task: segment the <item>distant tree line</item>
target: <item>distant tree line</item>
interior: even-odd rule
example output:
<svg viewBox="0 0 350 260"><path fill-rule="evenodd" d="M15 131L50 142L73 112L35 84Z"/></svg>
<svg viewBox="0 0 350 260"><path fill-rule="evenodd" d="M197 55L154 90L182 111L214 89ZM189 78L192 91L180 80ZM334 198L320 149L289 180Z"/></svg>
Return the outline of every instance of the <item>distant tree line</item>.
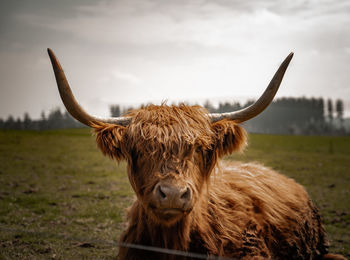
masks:
<svg viewBox="0 0 350 260"><path fill-rule="evenodd" d="M128 107L121 108L120 105L111 105L110 108L110 113L111 117L117 117L125 115L130 111L134 109L132 106L128 106ZM145 105L140 105L143 106Z"/></svg>
<svg viewBox="0 0 350 260"><path fill-rule="evenodd" d="M250 132L258 133L277 134L334 135L343 135L350 134L350 129L345 127L344 122L344 105L343 101L339 99L334 102L330 99L325 101L323 98L283 98L277 99L263 112L258 116L244 123L245 128ZM68 112L63 112L58 108L53 110L46 115L43 111L39 120L32 120L27 112L24 114L23 119L19 118L16 119L10 116L5 120L0 119L0 128L5 129L23 129L40 130L64 128L73 128L84 127L84 125L73 119ZM206 101L204 106L209 112L216 113L235 111L246 107L255 102L252 99L243 104L236 102L227 102L219 103L216 108L210 101ZM120 105L111 105L110 112L112 117L117 117L126 114L132 107L121 108Z"/></svg>
<svg viewBox="0 0 350 260"><path fill-rule="evenodd" d="M315 135L321 135L325 134L330 135L342 135L349 134L349 130L343 125L344 105L343 101L339 99L334 102L330 99L327 100L327 106L323 98L304 98L283 98L277 99L263 112L258 116L244 123L245 128L250 132L273 134L292 134ZM238 102L228 103L230 102L220 103L216 109L208 100L204 106L211 112L217 113L235 111L247 107L255 101L249 101L242 105Z"/></svg>
<svg viewBox="0 0 350 260"><path fill-rule="evenodd" d="M66 110L63 114L59 108L56 109L52 110L46 115L43 111L41 114L41 118L37 120L32 120L27 112L24 114L23 119L19 118L15 118L10 115L6 120L0 119L0 128L5 129L28 130L46 130L50 129L73 128L79 128L84 127L84 125L72 118L72 117Z"/></svg>

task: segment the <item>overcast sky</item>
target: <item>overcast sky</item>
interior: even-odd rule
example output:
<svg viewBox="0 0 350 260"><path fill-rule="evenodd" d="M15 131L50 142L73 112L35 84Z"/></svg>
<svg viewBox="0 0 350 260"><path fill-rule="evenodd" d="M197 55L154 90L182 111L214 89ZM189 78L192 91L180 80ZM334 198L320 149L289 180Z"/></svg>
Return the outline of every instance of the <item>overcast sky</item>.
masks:
<svg viewBox="0 0 350 260"><path fill-rule="evenodd" d="M195 1L133 0L118 1L98 0L0 0L0 118L7 118L10 114L18 117L29 111L32 118L39 118L42 110L46 111L62 105L46 50L49 46L57 55L65 71L76 98L88 112L101 116L109 116L109 104L126 105L151 102L159 103L163 100L173 101L202 102L206 99L216 102L220 100L241 100L245 98L257 98L263 91L281 62L292 50L295 54L277 96L340 98L346 102L346 109L350 111L350 0L258 0L254 1L240 0Z"/></svg>

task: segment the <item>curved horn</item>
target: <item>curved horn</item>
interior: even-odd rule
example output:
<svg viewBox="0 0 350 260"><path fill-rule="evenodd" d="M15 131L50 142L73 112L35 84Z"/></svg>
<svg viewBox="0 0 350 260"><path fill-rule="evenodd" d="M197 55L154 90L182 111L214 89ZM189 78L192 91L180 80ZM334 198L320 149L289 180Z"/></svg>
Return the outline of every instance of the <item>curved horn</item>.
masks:
<svg viewBox="0 0 350 260"><path fill-rule="evenodd" d="M128 117L104 118L95 117L87 113L78 103L74 97L70 87L63 70L58 60L52 50L48 48L48 52L53 68L55 74L56 80L61 98L68 112L76 119L82 123L88 126L92 127L101 123L107 123L121 125L125 126L129 124L131 119Z"/></svg>
<svg viewBox="0 0 350 260"><path fill-rule="evenodd" d="M262 95L255 103L248 107L237 111L225 113L212 113L208 115L212 122L215 122L224 119L228 119L233 120L239 123L246 121L256 116L265 110L272 101L279 88L280 84L282 80L286 70L294 54L292 51L285 59L275 74L265 91Z"/></svg>

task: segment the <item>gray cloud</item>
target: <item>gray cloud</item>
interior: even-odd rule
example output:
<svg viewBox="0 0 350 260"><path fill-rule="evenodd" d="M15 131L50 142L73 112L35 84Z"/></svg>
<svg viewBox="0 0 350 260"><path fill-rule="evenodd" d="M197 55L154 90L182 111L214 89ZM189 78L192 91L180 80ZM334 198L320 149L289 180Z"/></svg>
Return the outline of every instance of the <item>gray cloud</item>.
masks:
<svg viewBox="0 0 350 260"><path fill-rule="evenodd" d="M347 0L331 1L281 1L267 0L261 1L226 0L210 1L198 0L160 1L156 0L112 1L78 0L74 1L30 0L20 2L0 1L1 32L0 45L0 84L1 88L0 117L5 117L9 114L20 115L27 111L38 117L41 111L61 104L54 85L52 72L45 51L47 47L52 47L61 59L76 94L83 105L100 114L106 114L110 103L128 103L166 99L192 100L197 97L204 98L226 96L255 96L260 93L280 61L292 50L297 53L279 95L308 96L319 96L350 99L349 75L347 71L350 61L350 36L348 32L350 25L350 4ZM233 84L241 87L232 88Z"/></svg>

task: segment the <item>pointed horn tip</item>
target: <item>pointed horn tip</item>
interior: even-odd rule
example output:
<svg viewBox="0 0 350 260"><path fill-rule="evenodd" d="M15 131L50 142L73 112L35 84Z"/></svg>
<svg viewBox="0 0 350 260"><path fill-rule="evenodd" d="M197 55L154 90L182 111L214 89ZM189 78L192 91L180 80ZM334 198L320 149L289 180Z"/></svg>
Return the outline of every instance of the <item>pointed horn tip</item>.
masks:
<svg viewBox="0 0 350 260"><path fill-rule="evenodd" d="M281 66L287 68L287 67L291 61L294 55L294 52L290 52L290 53L285 59L282 63Z"/></svg>
<svg viewBox="0 0 350 260"><path fill-rule="evenodd" d="M49 48L47 48L47 51L49 56L51 60L54 59L55 59L55 55L53 51Z"/></svg>
<svg viewBox="0 0 350 260"><path fill-rule="evenodd" d="M63 71L63 69L55 55L53 51L49 48L47 48L47 51L51 61L52 65L54 69L54 71Z"/></svg>
<svg viewBox="0 0 350 260"><path fill-rule="evenodd" d="M50 48L47 48L47 51L50 56L54 53L53 52Z"/></svg>
<svg viewBox="0 0 350 260"><path fill-rule="evenodd" d="M58 61L53 51L51 50L53 49L47 48L47 51L49 56L51 60L51 61L55 61L55 63L58 63Z"/></svg>

